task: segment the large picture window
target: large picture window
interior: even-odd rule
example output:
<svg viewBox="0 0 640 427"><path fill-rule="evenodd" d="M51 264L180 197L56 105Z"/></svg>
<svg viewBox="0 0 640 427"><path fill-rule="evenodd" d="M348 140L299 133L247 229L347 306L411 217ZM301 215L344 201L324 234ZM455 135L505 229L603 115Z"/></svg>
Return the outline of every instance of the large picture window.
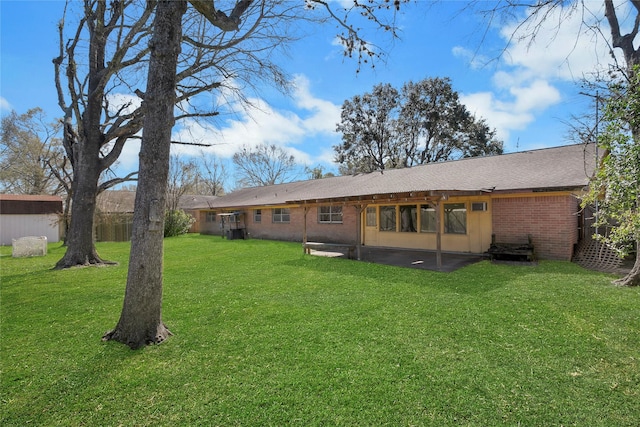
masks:
<svg viewBox="0 0 640 427"><path fill-rule="evenodd" d="M272 214L272 222L275 223L289 223L290 221L290 209L288 208L274 208Z"/></svg>
<svg viewBox="0 0 640 427"><path fill-rule="evenodd" d="M436 223L437 219L436 217L437 213L435 208L431 206L427 205L422 205L420 209L420 232L437 232Z"/></svg>
<svg viewBox="0 0 640 427"><path fill-rule="evenodd" d="M451 234L466 234L466 222L467 214L466 205L463 203L451 203L449 204L444 204L444 232Z"/></svg>
<svg viewBox="0 0 640 427"><path fill-rule="evenodd" d="M401 232L417 232L417 205L407 205L399 207L400 211L401 229L400 227Z"/></svg>
<svg viewBox="0 0 640 427"><path fill-rule="evenodd" d="M380 231L396 231L396 210L395 206L380 206Z"/></svg>
<svg viewBox="0 0 640 427"><path fill-rule="evenodd" d="M342 210L342 206L319 206L318 209L318 223L342 223L343 221Z"/></svg>

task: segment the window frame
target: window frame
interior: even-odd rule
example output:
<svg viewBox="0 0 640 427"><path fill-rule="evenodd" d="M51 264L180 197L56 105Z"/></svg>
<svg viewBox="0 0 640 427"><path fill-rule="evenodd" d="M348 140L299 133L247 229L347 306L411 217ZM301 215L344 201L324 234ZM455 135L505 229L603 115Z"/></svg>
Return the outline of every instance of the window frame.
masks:
<svg viewBox="0 0 640 427"><path fill-rule="evenodd" d="M407 204L405 205L399 205L400 232L408 233L411 232L416 233L418 228L418 219L417 215L418 209L417 210L418 204ZM405 215L407 210L409 211L408 216L409 222L407 225L405 222Z"/></svg>
<svg viewBox="0 0 640 427"><path fill-rule="evenodd" d="M381 232L397 232L397 212L396 205L388 205L379 207L378 224L378 230ZM386 213L390 213L393 221L383 221L383 216L386 216ZM393 222L393 228L389 227L387 228L383 228L383 224L390 223L388 222Z"/></svg>
<svg viewBox="0 0 640 427"><path fill-rule="evenodd" d="M215 211L206 211L205 214L205 223L213 223L217 222L216 219L217 215Z"/></svg>
<svg viewBox="0 0 640 427"><path fill-rule="evenodd" d="M374 206L370 207L367 207L365 213L365 226L368 227L377 227L377 208Z"/></svg>
<svg viewBox="0 0 640 427"><path fill-rule="evenodd" d="M323 224L343 224L343 213L341 205L325 205L323 206L318 206L317 215L317 219L318 223ZM321 212L324 210L328 210L329 211Z"/></svg>
<svg viewBox="0 0 640 427"><path fill-rule="evenodd" d="M290 223L290 208L273 208L272 211L272 223L285 224Z"/></svg>
<svg viewBox="0 0 640 427"><path fill-rule="evenodd" d="M438 212L435 206L434 206L428 204L424 205L420 205L420 233L437 233L437 218ZM433 221L427 220L433 215ZM428 225L430 227L425 227Z"/></svg>
<svg viewBox="0 0 640 427"><path fill-rule="evenodd" d="M468 216L468 210L465 202L460 202L458 203L445 203L443 207L444 215L444 233L449 234L466 235L468 226L467 224ZM464 220L464 224L462 224L459 218L456 218L456 212L462 212ZM455 225L457 224L452 224L452 219L456 219L458 224L464 228L464 231L459 231L460 229Z"/></svg>
<svg viewBox="0 0 640 427"><path fill-rule="evenodd" d="M253 221L256 223L261 223L262 209L254 209L253 214Z"/></svg>

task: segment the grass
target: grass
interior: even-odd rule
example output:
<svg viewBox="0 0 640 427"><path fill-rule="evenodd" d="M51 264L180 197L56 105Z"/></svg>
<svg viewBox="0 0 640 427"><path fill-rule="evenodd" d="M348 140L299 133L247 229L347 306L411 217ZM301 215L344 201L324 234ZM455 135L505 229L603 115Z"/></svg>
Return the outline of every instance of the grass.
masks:
<svg viewBox="0 0 640 427"><path fill-rule="evenodd" d="M100 341L101 335L116 324L123 299L129 244L99 243L98 250L103 257L120 262L116 267L50 270L65 250L53 244L45 258L11 259L10 248L1 248L0 328L1 406L0 424L4 426L159 425L274 425L408 425L530 425L636 426L640 415L640 289L612 287L611 276L587 271L567 262L542 262L536 267L508 266L482 262L448 274L303 255L299 244L251 240L229 241L214 237L191 235L166 240L163 319L175 335L164 344L133 351L118 343Z"/></svg>

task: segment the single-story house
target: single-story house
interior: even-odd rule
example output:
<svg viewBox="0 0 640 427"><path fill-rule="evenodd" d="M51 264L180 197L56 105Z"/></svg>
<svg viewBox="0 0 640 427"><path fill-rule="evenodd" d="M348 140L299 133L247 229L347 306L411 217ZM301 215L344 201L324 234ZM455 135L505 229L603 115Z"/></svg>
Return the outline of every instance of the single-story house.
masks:
<svg viewBox="0 0 640 427"><path fill-rule="evenodd" d="M107 190L98 195L95 227L96 241L127 241L131 238L133 215L135 200L135 191L121 190ZM193 216L195 220L189 232L209 234L219 233L215 212L208 206L218 197L214 196L192 195L182 195L179 200L178 207Z"/></svg>
<svg viewBox="0 0 640 427"><path fill-rule="evenodd" d="M195 220L189 231L190 233L213 234L217 234L220 232L219 228L218 219L214 210L211 206L218 196L190 195L181 196L178 204L179 208L192 216Z"/></svg>
<svg viewBox="0 0 640 427"><path fill-rule="evenodd" d="M63 202L59 196L41 195L20 195L0 194L0 245L11 245L13 239L29 236L46 236L49 243L59 242L61 236L60 217L63 211Z"/></svg>
<svg viewBox="0 0 640 427"><path fill-rule="evenodd" d="M578 241L591 233L585 231L580 199L588 185L597 163L595 146L579 144L499 155L434 163L408 168L242 189L215 199L208 207L218 213L234 213L241 218L247 236L255 238L347 244L481 254L487 251L494 237L498 243L525 243L531 236L537 259L570 260Z"/></svg>

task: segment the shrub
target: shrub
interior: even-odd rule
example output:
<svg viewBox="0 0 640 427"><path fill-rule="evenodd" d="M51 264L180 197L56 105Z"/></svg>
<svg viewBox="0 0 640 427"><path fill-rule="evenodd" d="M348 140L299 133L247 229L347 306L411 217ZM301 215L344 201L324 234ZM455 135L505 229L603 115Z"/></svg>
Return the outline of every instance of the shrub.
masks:
<svg viewBox="0 0 640 427"><path fill-rule="evenodd" d="M164 237L170 237L185 234L188 232L191 226L195 221L193 217L182 210L167 210L165 214Z"/></svg>

